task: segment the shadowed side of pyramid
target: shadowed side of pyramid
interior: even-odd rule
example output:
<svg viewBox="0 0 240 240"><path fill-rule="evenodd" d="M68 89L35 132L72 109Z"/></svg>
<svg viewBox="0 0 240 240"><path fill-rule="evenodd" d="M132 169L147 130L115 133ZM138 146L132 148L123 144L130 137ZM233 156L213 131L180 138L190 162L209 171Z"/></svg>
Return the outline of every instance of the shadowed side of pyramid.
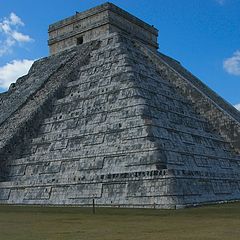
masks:
<svg viewBox="0 0 240 240"><path fill-rule="evenodd" d="M34 64L28 75L18 81L15 87L1 97L1 107L7 114L0 114L0 155L1 178L0 187L0 202L10 204L73 204L86 206L91 205L93 198L98 206L149 207L172 208L209 202L236 200L240 198L240 189L239 122L239 113L231 108L227 103L192 76L175 61L157 52L155 39L156 33L155 29L111 4L105 4L50 26L51 41L49 43L53 55ZM139 31L129 33L129 29L120 29L119 23L122 18L132 24L137 24ZM224 121L217 121L220 115ZM228 126L232 126L230 133Z"/></svg>

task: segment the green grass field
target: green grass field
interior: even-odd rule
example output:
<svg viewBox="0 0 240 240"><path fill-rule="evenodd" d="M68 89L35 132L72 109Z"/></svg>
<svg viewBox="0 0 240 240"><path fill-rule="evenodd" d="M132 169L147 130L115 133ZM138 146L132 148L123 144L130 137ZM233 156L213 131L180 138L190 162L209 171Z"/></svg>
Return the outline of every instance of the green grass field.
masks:
<svg viewBox="0 0 240 240"><path fill-rule="evenodd" d="M213 240L217 239L226 240L240 239L240 203L231 203L233 204L214 205L196 208L177 210L134 209L125 209L97 208L94 216L91 208L63 207L36 207L30 206L26 207L16 206L0 206L0 239L3 240L49 240L73 240L77 239L100 240L136 240L163 240L167 239L172 240L187 240L191 239L196 240Z"/></svg>

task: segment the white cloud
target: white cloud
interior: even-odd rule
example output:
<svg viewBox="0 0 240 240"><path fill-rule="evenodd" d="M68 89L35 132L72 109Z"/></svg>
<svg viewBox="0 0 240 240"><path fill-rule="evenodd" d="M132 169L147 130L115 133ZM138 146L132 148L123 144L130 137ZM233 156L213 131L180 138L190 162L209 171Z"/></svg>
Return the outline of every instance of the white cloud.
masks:
<svg viewBox="0 0 240 240"><path fill-rule="evenodd" d="M223 63L223 67L226 71L227 72L230 74L240 76L240 51L238 50L236 51L235 51L231 57L226 59Z"/></svg>
<svg viewBox="0 0 240 240"><path fill-rule="evenodd" d="M14 39L18 42L27 42L31 41L31 38L27 35L25 35L19 32L15 31L13 31L12 34L13 39Z"/></svg>
<svg viewBox="0 0 240 240"><path fill-rule="evenodd" d="M240 111L240 103L233 106L235 107L235 108Z"/></svg>
<svg viewBox="0 0 240 240"><path fill-rule="evenodd" d="M0 41L0 56L1 56L7 53L12 51L12 48L10 47L14 46L15 42L15 41L10 38L9 38L4 41Z"/></svg>
<svg viewBox="0 0 240 240"><path fill-rule="evenodd" d="M20 77L28 73L28 72L34 61L32 60L22 59L24 60L13 60L12 62L8 63L0 68L0 88L2 88L7 89L10 85L13 81L14 82Z"/></svg>
<svg viewBox="0 0 240 240"><path fill-rule="evenodd" d="M29 42L33 40L29 35L26 35L19 31L19 27L23 27L24 25L20 17L19 17L14 13L10 13L9 17L5 17L1 22L0 20L0 56L1 56L8 53L12 51L12 47L18 43L24 43Z"/></svg>
<svg viewBox="0 0 240 240"><path fill-rule="evenodd" d="M18 17L15 13L11 13L9 19L10 19L10 23L14 25L19 25L24 26L24 24L20 18L21 17Z"/></svg>

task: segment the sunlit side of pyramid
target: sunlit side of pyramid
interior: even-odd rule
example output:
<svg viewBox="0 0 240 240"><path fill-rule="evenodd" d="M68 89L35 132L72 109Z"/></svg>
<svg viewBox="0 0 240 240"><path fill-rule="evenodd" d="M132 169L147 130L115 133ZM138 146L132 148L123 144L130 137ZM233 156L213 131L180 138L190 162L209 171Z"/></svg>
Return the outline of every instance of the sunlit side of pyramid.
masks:
<svg viewBox="0 0 240 240"><path fill-rule="evenodd" d="M17 80L16 84L12 84L8 92L0 94L0 204L12 204L91 205L93 200L99 206L175 208L204 203L234 200L240 199L240 113L180 65L177 61L158 52L157 37L158 33L156 29L110 3L107 3L58 22L49 26L49 38L50 56L35 62L27 75Z"/></svg>

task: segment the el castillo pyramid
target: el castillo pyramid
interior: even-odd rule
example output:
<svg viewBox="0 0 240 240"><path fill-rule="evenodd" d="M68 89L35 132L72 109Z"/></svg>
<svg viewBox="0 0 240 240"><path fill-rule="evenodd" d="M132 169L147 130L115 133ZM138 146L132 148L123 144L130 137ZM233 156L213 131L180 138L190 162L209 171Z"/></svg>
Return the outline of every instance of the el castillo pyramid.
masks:
<svg viewBox="0 0 240 240"><path fill-rule="evenodd" d="M87 206L92 204L93 198L97 206L176 208L198 204L235 200L240 200L240 112L215 93L189 72L177 61L159 52L157 40L158 30L114 5L110 3L106 3L58 22L49 26L49 40L50 56L36 61L27 75L20 78L4 93L0 94L0 204L78 205Z"/></svg>

